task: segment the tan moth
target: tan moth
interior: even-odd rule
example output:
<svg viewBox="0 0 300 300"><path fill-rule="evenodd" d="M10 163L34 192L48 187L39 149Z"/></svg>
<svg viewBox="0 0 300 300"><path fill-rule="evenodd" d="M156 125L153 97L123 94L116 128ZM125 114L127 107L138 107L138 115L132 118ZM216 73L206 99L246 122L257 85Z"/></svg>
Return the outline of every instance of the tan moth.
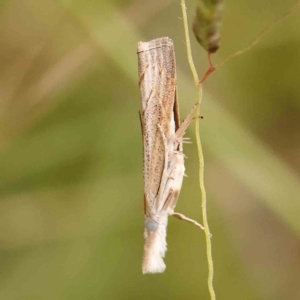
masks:
<svg viewBox="0 0 300 300"><path fill-rule="evenodd" d="M201 225L179 213L175 213L174 209L177 203L185 171L183 149L182 145L186 129L193 119L193 115L196 104L180 126L179 109L177 95L177 87L176 68L174 48L172 40L167 37L161 37L148 42L138 42L138 50L139 84L141 95L142 104L141 119L143 138L144 186L145 212L145 225L144 234L145 242L142 269L143 273L159 273L164 272L166 266L163 260L167 249L166 234L168 219L171 215L190 222L203 229Z"/></svg>

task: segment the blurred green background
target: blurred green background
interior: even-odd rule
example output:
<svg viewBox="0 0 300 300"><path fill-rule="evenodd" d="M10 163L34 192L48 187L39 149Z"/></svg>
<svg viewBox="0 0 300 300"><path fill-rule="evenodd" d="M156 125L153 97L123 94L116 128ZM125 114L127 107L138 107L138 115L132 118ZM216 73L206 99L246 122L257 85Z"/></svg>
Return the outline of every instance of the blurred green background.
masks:
<svg viewBox="0 0 300 300"><path fill-rule="evenodd" d="M168 231L167 271L163 274L142 276L141 261L143 249L143 208L142 143L138 112L140 105L136 50L137 42L168 35L174 40L178 69L179 99L183 119L197 99L186 57L180 0L72 1L30 0L2 1L0 5L0 257L0 300L64 299L209 299L207 288L207 268L204 234L190 224L170 219ZM278 25L252 50L227 63L205 81L201 129L205 155L205 177L208 196L208 212L212 235L217 299L252 299L293 300L300 299L299 273L300 265L300 85L300 19L298 12ZM292 6L296 2L267 0L241 1L226 0L222 30L222 48L213 58L214 63L221 62L226 56L248 44L265 26ZM192 125L187 134L194 143L185 146L187 174L176 210L201 222L201 198L198 183L198 166L194 130ZM208 68L206 54L191 35L194 59L201 77ZM197 1L187 1L190 25Z"/></svg>

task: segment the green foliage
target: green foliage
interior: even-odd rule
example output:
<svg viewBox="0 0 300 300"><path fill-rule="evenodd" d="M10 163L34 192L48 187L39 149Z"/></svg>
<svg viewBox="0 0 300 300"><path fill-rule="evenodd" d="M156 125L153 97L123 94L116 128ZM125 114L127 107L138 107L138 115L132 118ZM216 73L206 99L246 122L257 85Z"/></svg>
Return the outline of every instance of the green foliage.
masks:
<svg viewBox="0 0 300 300"><path fill-rule="evenodd" d="M1 7L0 106L0 223L1 257L0 298L5 300L32 299L208 299L204 234L191 225L171 219L168 230L167 270L163 275L141 276L141 261L143 242L143 208L142 145L138 111L140 107L136 50L137 41L168 35L174 40L178 67L179 98L182 118L189 112L196 96L186 58L179 2L155 1L128 1L126 6L122 1L63 1L32 0L28 1L11 1ZM204 146L208 209L212 234L217 299L299 299L298 275L300 266L298 255L300 226L299 216L299 149L300 91L297 80L300 69L299 18L295 15L279 25L252 50L230 62L211 75L204 85L203 119L200 123ZM230 53L243 47L270 22L289 8L287 2L257 1L227 1L222 30L222 47L213 61L221 61ZM177 210L200 221L201 215L196 148L194 144L185 146L187 173ZM207 70L206 55L195 42L192 50L199 75ZM197 1L188 3L189 20L193 17ZM187 135L194 141L192 127Z"/></svg>

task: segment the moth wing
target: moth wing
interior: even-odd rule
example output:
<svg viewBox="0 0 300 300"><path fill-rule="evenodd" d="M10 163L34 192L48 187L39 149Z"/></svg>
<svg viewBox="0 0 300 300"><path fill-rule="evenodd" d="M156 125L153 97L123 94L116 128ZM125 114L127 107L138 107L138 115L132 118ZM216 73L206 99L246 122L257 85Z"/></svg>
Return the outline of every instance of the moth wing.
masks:
<svg viewBox="0 0 300 300"><path fill-rule="evenodd" d="M139 69L139 74L140 78L139 82L142 100L142 120L143 134L144 156L144 190L146 201L147 211L151 211L156 207L155 202L161 200L157 198L160 187L161 179L165 166L166 155L165 154L165 147L162 135L157 126L160 125L164 134L167 138L174 133L174 104L176 100L176 71L174 50L172 40L168 38L161 38L146 43L140 42L138 45Z"/></svg>

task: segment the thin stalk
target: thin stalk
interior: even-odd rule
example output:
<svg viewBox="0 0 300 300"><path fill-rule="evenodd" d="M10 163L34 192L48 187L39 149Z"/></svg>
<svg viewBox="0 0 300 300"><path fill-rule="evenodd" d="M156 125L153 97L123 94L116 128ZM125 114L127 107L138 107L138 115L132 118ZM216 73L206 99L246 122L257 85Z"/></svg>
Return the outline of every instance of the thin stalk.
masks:
<svg viewBox="0 0 300 300"><path fill-rule="evenodd" d="M196 113L195 124L196 140L199 162L199 184L201 192L202 198L202 213L206 242L206 248L208 267L208 287L210 295L211 300L216 300L215 292L213 286L213 275L214 271L213 264L212 252L211 239L211 235L209 229L207 214L207 200L205 187L204 182L204 159L203 150L201 142L199 126L200 124L200 118L202 95L202 84L199 84L199 78L193 61L191 47L190 42L188 25L186 9L185 0L181 0L182 12L186 43L187 55L191 71L193 75L195 86L197 90L197 101L199 104Z"/></svg>

